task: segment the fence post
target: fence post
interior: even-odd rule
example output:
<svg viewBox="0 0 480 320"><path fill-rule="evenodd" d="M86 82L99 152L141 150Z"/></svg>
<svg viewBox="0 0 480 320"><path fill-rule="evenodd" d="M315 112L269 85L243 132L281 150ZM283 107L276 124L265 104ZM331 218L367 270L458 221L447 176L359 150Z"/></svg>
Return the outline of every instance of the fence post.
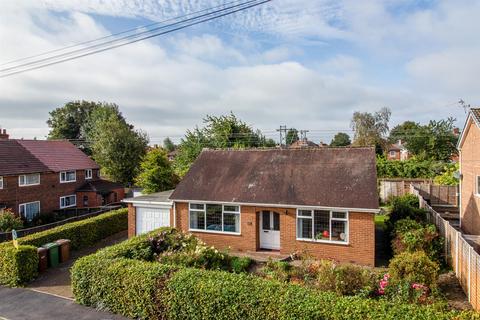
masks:
<svg viewBox="0 0 480 320"><path fill-rule="evenodd" d="M456 254L455 260L456 258L455 265L455 272L458 278L459 272L458 268L459 262L459 233L457 230L456 235L456 249L455 256Z"/></svg>
<svg viewBox="0 0 480 320"><path fill-rule="evenodd" d="M470 245L468 248L468 300L470 303L471 299L471 251L472 247Z"/></svg>

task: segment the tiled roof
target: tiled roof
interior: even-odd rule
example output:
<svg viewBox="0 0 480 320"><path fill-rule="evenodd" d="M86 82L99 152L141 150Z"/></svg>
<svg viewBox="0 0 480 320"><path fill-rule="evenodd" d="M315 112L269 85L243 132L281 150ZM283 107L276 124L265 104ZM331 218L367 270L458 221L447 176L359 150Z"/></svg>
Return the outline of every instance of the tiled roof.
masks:
<svg viewBox="0 0 480 320"><path fill-rule="evenodd" d="M479 127L480 125L480 108L473 108L471 109L470 110L472 115L476 122Z"/></svg>
<svg viewBox="0 0 480 320"><path fill-rule="evenodd" d="M21 145L38 159L52 171L57 172L67 170L98 169L99 167L95 162L80 150L68 141L62 140L17 140Z"/></svg>
<svg viewBox="0 0 480 320"><path fill-rule="evenodd" d="M48 167L30 153L24 149L24 147L15 140L0 140L0 176L22 174L50 171Z"/></svg>
<svg viewBox="0 0 480 320"><path fill-rule="evenodd" d="M191 200L299 206L315 206L372 209L378 209L378 202L375 152L373 148L313 148L309 149L227 150L204 150L194 163L184 178L178 185L170 198L174 200Z"/></svg>
<svg viewBox="0 0 480 320"><path fill-rule="evenodd" d="M84 192L96 192L100 194L106 194L116 189L122 188L124 187L120 184L106 180L93 180L87 182L75 191Z"/></svg>
<svg viewBox="0 0 480 320"><path fill-rule="evenodd" d="M99 167L96 163L81 151L68 141L38 140L0 140L0 175L12 175L51 171L56 172L68 170L98 169Z"/></svg>

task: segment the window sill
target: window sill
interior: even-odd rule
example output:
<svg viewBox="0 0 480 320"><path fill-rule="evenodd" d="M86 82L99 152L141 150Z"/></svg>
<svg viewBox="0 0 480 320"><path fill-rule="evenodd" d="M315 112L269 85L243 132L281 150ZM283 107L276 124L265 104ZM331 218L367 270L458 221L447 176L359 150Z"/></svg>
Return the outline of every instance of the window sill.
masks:
<svg viewBox="0 0 480 320"><path fill-rule="evenodd" d="M230 235L239 236L242 234L239 232L233 232L215 231L211 230L195 229L189 229L189 232L209 233L213 234L226 235Z"/></svg>
<svg viewBox="0 0 480 320"><path fill-rule="evenodd" d="M77 181L75 180L71 181L60 181L60 183L63 183L61 184L66 183L73 183Z"/></svg>
<svg viewBox="0 0 480 320"><path fill-rule="evenodd" d="M342 245L347 246L349 245L349 242L339 241L321 240L317 240L301 238L296 238L297 242L298 241L308 242L325 244Z"/></svg>
<svg viewBox="0 0 480 320"><path fill-rule="evenodd" d="M19 185L19 187L24 188L22 187L26 187L37 186L41 184L39 183L35 183L37 184L29 184L23 185Z"/></svg>
<svg viewBox="0 0 480 320"><path fill-rule="evenodd" d="M64 207L60 207L60 209L64 209L74 207L76 207L76 204L73 205L65 206Z"/></svg>

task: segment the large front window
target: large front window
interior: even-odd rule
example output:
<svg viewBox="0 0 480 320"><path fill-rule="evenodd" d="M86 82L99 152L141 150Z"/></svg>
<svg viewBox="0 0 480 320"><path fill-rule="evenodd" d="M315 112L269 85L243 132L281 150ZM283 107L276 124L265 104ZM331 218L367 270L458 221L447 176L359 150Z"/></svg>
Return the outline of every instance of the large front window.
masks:
<svg viewBox="0 0 480 320"><path fill-rule="evenodd" d="M60 197L60 208L66 208L76 206L76 195L70 195L68 196Z"/></svg>
<svg viewBox="0 0 480 320"><path fill-rule="evenodd" d="M34 201L36 202L24 203L19 205L19 211L20 215L24 217L27 221L30 221L38 215L39 215L40 211L40 202L38 201Z"/></svg>
<svg viewBox="0 0 480 320"><path fill-rule="evenodd" d="M19 178L19 186L23 186L38 185L40 184L40 174L36 173L38 174L34 174L20 175Z"/></svg>
<svg viewBox="0 0 480 320"><path fill-rule="evenodd" d="M190 203L189 207L190 225L190 230L197 231L225 232L232 233L240 233L240 207L235 205L208 204Z"/></svg>
<svg viewBox="0 0 480 320"><path fill-rule="evenodd" d="M324 210L309 210L299 209L297 212L297 239L305 240L320 241L339 242L348 243L348 212Z"/></svg>

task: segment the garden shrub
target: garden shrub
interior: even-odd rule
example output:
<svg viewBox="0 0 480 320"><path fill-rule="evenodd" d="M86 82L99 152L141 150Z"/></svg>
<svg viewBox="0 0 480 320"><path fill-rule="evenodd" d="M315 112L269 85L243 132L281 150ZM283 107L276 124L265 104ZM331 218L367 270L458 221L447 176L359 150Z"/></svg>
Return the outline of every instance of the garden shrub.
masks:
<svg viewBox="0 0 480 320"><path fill-rule="evenodd" d="M34 279L37 275L38 263L38 257L36 247L40 247L41 245L61 239L70 239L72 249L81 249L93 245L100 240L119 232L127 229L127 209L121 209L99 215L95 217L76 222L70 223L41 232L29 235L18 239L20 246L19 250L15 249L10 242L0 244L0 284L15 286L21 285Z"/></svg>
<svg viewBox="0 0 480 320"><path fill-rule="evenodd" d="M410 284L416 283L425 285L434 290L437 286L437 282L439 269L439 265L433 261L422 251L417 251L413 253L404 252L395 256L391 261L389 265L389 270L390 280L392 284L399 284L403 282L406 282Z"/></svg>
<svg viewBox="0 0 480 320"><path fill-rule="evenodd" d="M14 214L11 210L7 209L3 210L0 210L0 232L9 232L13 230L13 229L17 230L22 228L23 227L23 223L22 219Z"/></svg>
<svg viewBox="0 0 480 320"><path fill-rule="evenodd" d="M231 271L235 273L243 273L248 271L249 267L253 264L253 260L251 258L247 257L237 257L233 256L235 257L231 257L230 263L231 267Z"/></svg>
<svg viewBox="0 0 480 320"><path fill-rule="evenodd" d="M269 258L264 266L261 271L261 274L265 277L270 279L274 279L282 282L286 282L290 280L292 267L288 262L282 261L275 261Z"/></svg>
<svg viewBox="0 0 480 320"><path fill-rule="evenodd" d="M37 249L32 246L21 245L18 249L14 247L12 243L9 242L0 244L0 284L11 286L18 286L34 279L38 273L38 258Z"/></svg>

